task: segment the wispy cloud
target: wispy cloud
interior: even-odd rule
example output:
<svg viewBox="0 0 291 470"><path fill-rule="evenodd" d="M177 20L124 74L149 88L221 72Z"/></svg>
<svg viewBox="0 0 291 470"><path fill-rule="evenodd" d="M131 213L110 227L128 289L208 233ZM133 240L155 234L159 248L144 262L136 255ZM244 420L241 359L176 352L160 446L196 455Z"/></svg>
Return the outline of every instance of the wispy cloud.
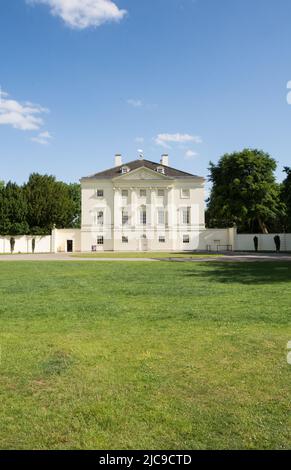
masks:
<svg viewBox="0 0 291 470"><path fill-rule="evenodd" d="M49 6L52 14L61 18L69 27L77 29L84 29L90 27L97 27L106 22L114 21L116 22L121 20L125 15L127 11L119 9L115 2L111 0L25 0L30 4L43 4Z"/></svg>
<svg viewBox="0 0 291 470"><path fill-rule="evenodd" d="M198 153L194 151L189 149L189 150L186 151L185 155L185 159L187 160L191 160L195 158L197 155L198 157Z"/></svg>
<svg viewBox="0 0 291 470"><path fill-rule="evenodd" d="M0 125L7 125L19 130L26 131L31 131L40 129L43 124L43 120L42 115L49 111L45 108L44 108L39 105L28 102L22 103L13 99L9 98L9 95L5 92L0 90Z"/></svg>
<svg viewBox="0 0 291 470"><path fill-rule="evenodd" d="M142 107L143 105L143 104L142 100L138 99L128 99L127 102L130 106L137 108Z"/></svg>
<svg viewBox="0 0 291 470"><path fill-rule="evenodd" d="M32 137L31 140L31 141L37 143L41 145L48 145L51 139L52 139L52 135L47 131L46 131L39 133L36 137Z"/></svg>
<svg viewBox="0 0 291 470"><path fill-rule="evenodd" d="M291 82L290 80L287 84L287 89L290 90L287 95L287 102L290 106L291 104Z"/></svg>
<svg viewBox="0 0 291 470"><path fill-rule="evenodd" d="M136 137L135 140L136 143L140 143L140 144L144 143L144 138L142 137Z"/></svg>
<svg viewBox="0 0 291 470"><path fill-rule="evenodd" d="M187 134L175 133L177 134L170 134L164 133L166 134L158 134L158 135L155 139L155 143L165 148L171 148L170 144L176 143L181 144L192 142L193 143L202 143L202 141L201 137Z"/></svg>

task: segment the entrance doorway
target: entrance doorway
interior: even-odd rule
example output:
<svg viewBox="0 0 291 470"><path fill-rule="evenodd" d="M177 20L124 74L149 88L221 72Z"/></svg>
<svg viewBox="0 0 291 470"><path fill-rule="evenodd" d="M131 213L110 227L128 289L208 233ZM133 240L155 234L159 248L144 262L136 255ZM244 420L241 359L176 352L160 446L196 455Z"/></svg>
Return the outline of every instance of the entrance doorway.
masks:
<svg viewBox="0 0 291 470"><path fill-rule="evenodd" d="M69 253L73 252L73 240L67 240L67 252Z"/></svg>

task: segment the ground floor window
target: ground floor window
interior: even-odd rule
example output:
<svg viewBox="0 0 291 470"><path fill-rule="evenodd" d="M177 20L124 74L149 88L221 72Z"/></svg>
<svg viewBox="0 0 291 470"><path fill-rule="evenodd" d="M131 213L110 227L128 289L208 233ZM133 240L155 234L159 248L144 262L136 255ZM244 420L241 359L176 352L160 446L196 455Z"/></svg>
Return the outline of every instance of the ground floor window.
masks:
<svg viewBox="0 0 291 470"><path fill-rule="evenodd" d="M103 245L104 243L104 237L102 236L98 236L97 239L97 245Z"/></svg>
<svg viewBox="0 0 291 470"><path fill-rule="evenodd" d="M183 235L183 243L190 243L190 239L189 235L185 234L187 235Z"/></svg>
<svg viewBox="0 0 291 470"><path fill-rule="evenodd" d="M128 237L126 236L122 236L122 243L128 243Z"/></svg>
<svg viewBox="0 0 291 470"><path fill-rule="evenodd" d="M159 243L165 243L166 239L165 241L165 236L159 236Z"/></svg>

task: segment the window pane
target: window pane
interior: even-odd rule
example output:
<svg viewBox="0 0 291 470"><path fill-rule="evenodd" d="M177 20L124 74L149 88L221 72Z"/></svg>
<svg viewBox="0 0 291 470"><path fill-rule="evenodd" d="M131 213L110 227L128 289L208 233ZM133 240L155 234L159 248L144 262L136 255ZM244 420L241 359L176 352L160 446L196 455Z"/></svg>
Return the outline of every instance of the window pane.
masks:
<svg viewBox="0 0 291 470"><path fill-rule="evenodd" d="M97 189L97 197L103 197L104 195L104 191L101 189Z"/></svg>
<svg viewBox="0 0 291 470"><path fill-rule="evenodd" d="M163 209L159 209L158 212L158 224L163 225L165 224L165 211Z"/></svg>
<svg viewBox="0 0 291 470"><path fill-rule="evenodd" d="M124 225L128 224L129 218L128 212L123 210L122 213L122 224Z"/></svg>
<svg viewBox="0 0 291 470"><path fill-rule="evenodd" d="M141 209L140 216L140 223L144 225L146 225L147 222L146 209Z"/></svg>
<svg viewBox="0 0 291 470"><path fill-rule="evenodd" d="M141 189L140 192L140 197L146 197L146 190L145 189Z"/></svg>
<svg viewBox="0 0 291 470"><path fill-rule="evenodd" d="M104 237L102 236L98 236L97 239L97 245L103 245L104 243Z"/></svg>

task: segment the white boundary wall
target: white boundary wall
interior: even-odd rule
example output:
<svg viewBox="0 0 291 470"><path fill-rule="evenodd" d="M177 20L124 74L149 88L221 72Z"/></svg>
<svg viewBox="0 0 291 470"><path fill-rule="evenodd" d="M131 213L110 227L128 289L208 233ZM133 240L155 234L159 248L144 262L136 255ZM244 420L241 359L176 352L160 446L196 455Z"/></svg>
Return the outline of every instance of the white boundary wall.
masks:
<svg viewBox="0 0 291 470"><path fill-rule="evenodd" d="M32 239L35 238L35 253L48 253L52 251L52 246L51 239L52 237L50 235L46 236L28 236L25 235L21 236L12 236L15 240L14 253L32 253ZM10 235L5 237L0 237L0 253L10 253Z"/></svg>
<svg viewBox="0 0 291 470"><path fill-rule="evenodd" d="M257 236L258 238L258 251L275 251L276 249L274 241L274 237L279 234L281 241L281 251L291 251L291 233L285 234L275 233L273 234L237 234L235 238L235 251L255 251L254 244L254 237Z"/></svg>

